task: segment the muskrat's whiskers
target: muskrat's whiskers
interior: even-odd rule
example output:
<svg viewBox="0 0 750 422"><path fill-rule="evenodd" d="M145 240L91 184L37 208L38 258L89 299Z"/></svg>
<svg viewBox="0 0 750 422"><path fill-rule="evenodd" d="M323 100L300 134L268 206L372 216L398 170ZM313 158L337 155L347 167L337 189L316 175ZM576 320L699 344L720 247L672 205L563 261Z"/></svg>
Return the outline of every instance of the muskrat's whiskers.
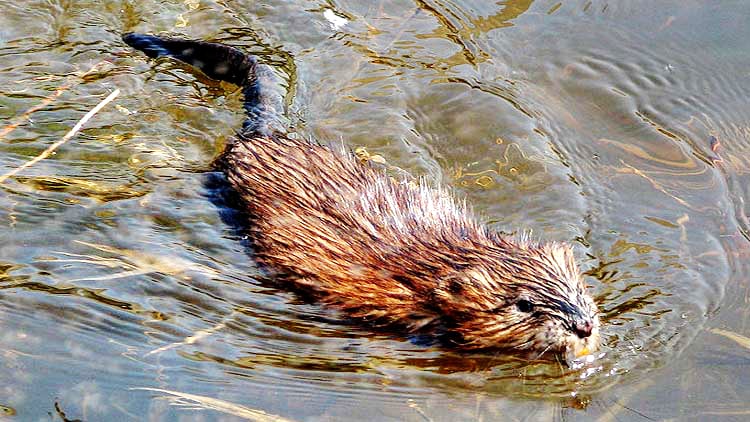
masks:
<svg viewBox="0 0 750 422"><path fill-rule="evenodd" d="M492 368L492 364L495 362L502 351L501 350L497 350L488 361L484 368L481 369L481 373L488 370Z"/></svg>
<svg viewBox="0 0 750 422"><path fill-rule="evenodd" d="M527 349L529 345L533 343L533 340L528 340L524 342L513 346L514 349L519 350L523 350Z"/></svg>
<svg viewBox="0 0 750 422"><path fill-rule="evenodd" d="M544 353L546 353L552 346L552 344L550 344L544 349L536 356L535 356L534 360L540 359Z"/></svg>
<svg viewBox="0 0 750 422"><path fill-rule="evenodd" d="M556 355L555 358L556 363L558 364L558 368L560 369L560 373L564 373L565 371L563 364L559 355Z"/></svg>

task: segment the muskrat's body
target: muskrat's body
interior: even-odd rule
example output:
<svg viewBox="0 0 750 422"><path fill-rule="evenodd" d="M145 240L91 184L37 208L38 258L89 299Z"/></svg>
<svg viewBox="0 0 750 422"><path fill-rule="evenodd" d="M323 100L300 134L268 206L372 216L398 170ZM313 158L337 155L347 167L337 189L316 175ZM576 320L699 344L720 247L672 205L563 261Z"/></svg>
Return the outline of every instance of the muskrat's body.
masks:
<svg viewBox="0 0 750 422"><path fill-rule="evenodd" d="M599 348L599 323L595 304L587 293L568 245L555 243L540 245L524 240L506 238L491 232L477 223L465 205L456 201L446 190L397 181L348 154L332 150L311 141L290 139L276 123L279 101L263 94L262 71L253 58L225 45L130 34L123 40L151 56L171 56L194 65L211 77L242 85L249 117L242 131L217 160L250 218L248 225L259 260L297 287L313 294L317 299L352 316L379 325L398 325L412 333L423 332L447 334L451 342L463 348L505 348L538 356L548 351L564 355L568 359Z"/></svg>

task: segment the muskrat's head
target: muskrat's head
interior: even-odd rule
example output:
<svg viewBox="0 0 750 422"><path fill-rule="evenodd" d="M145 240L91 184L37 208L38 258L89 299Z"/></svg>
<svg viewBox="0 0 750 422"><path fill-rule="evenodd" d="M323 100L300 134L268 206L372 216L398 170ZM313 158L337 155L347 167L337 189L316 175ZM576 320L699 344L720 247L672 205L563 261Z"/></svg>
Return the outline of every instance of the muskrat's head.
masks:
<svg viewBox="0 0 750 422"><path fill-rule="evenodd" d="M435 293L436 304L442 320L454 341L465 349L499 348L512 350L531 359L561 355L568 363L577 357L596 351L599 346L599 319L596 304L587 292L569 245L554 243L540 245L520 241L520 245L505 244L501 247L485 249L473 260L473 264L442 279Z"/></svg>

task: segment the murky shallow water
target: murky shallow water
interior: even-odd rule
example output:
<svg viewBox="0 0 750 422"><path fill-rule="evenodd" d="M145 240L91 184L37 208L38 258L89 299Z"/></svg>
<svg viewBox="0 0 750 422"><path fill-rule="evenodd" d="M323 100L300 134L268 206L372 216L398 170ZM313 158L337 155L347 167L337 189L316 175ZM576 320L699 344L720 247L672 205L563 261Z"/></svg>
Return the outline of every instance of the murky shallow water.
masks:
<svg viewBox="0 0 750 422"><path fill-rule="evenodd" d="M0 113L5 125L48 98L50 102L0 139L0 173L5 173L42 152L108 93L117 87L124 92L60 151L0 185L0 420L81 419L226 420L259 419L257 410L292 420L534 420L557 419L637 420L722 418L744 420L750 412L750 307L748 303L748 185L750 141L748 6L742 2L675 1L559 2L235 2L189 0L165 2L0 2ZM263 284L247 250L211 197L217 193L208 164L242 120L237 88L203 79L172 61L150 62L120 42L120 32L170 32L240 45L274 64L289 86L289 114L297 133L377 153L392 165L454 186L499 231L533 230L537 237L573 242L604 316L604 356L578 372L491 356L460 356L348 325L326 310Z"/></svg>

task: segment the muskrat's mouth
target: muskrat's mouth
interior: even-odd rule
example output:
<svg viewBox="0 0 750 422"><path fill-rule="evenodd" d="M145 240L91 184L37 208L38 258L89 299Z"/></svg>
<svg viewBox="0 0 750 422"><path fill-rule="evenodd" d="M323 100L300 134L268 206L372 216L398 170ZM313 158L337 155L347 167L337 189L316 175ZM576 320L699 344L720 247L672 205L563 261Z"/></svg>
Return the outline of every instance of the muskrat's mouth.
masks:
<svg viewBox="0 0 750 422"><path fill-rule="evenodd" d="M449 349L457 349L468 353L489 354L496 355L500 351L507 355L530 361L563 363L570 368L578 368L599 358L600 338L598 321L597 320L591 332L586 338L574 334L555 324L550 324L547 329L536 333L533 337L523 339L524 343L519 348L519 345L503 345L501 341L494 344L486 338L479 339L475 338L468 340L460 334L450 330L441 333L438 338L437 343Z"/></svg>
<svg viewBox="0 0 750 422"><path fill-rule="evenodd" d="M599 335L597 330L594 336L582 340L580 339L575 339L568 344L565 351L564 356L566 362L569 367L573 367L580 366L580 362L590 362L596 359L596 353L599 349Z"/></svg>
<svg viewBox="0 0 750 422"><path fill-rule="evenodd" d="M576 335L568 333L560 333L556 336L552 338L547 337L542 339L531 348L526 351L525 355L527 359L539 361L551 361L564 362L568 367L575 368L581 367L583 362L591 362L597 359L600 343L598 325L589 336L582 338Z"/></svg>

